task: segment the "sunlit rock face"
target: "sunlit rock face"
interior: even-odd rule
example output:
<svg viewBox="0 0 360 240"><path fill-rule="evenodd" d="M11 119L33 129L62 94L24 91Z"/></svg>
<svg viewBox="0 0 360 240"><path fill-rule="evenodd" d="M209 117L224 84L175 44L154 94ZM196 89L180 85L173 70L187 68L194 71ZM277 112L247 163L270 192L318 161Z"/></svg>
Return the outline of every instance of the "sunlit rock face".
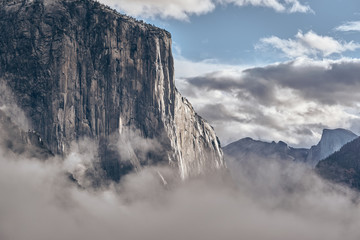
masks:
<svg viewBox="0 0 360 240"><path fill-rule="evenodd" d="M33 0L2 0L0 4L0 80L6 83L30 121L31 127L40 135L43 142L54 154L66 154L69 150L71 142L87 137L99 141L99 153L103 167L109 178L117 181L123 175L137 167L148 164L166 163L179 168L179 174L183 178L224 167L223 157L219 142L211 126L195 113L190 103L177 92L174 83L174 67L171 49L171 35L166 31L122 15L96 2L88 0L67 0L63 1ZM120 139L124 132L134 131L144 139L155 139L160 147L140 153L133 151L134 156L131 161L124 160L114 145L125 144Z"/></svg>

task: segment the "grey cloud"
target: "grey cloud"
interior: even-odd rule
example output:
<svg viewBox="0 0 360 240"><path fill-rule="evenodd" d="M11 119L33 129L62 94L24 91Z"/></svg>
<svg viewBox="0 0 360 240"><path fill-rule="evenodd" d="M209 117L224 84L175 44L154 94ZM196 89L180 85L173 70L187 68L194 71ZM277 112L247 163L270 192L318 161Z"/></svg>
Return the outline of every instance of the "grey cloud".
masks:
<svg viewBox="0 0 360 240"><path fill-rule="evenodd" d="M244 105L238 107L238 112L243 113L247 113L245 114L249 116L247 123L262 125L267 126L273 129L280 131L284 130L284 126L273 118L273 116L264 114L264 112L262 111L257 103L253 103L251 104L242 104Z"/></svg>
<svg viewBox="0 0 360 240"><path fill-rule="evenodd" d="M206 75L187 79L187 82L193 86L199 89L210 91L211 90L216 90L230 92L235 92L241 101L242 98L252 98L257 101L259 101L263 104L269 104L273 102L275 98L273 90L274 90L272 83L266 79L260 78L253 79L251 76L243 77L239 76L238 78L230 77L219 77L217 72Z"/></svg>
<svg viewBox="0 0 360 240"><path fill-rule="evenodd" d="M233 89L242 87L241 86L241 84L234 79L221 77L222 78L215 76L218 72L214 72L209 74L192 78L187 78L187 82L194 86L198 88L202 88L206 90L215 90L230 91Z"/></svg>
<svg viewBox="0 0 360 240"><path fill-rule="evenodd" d="M308 136L313 136L313 132L308 128L296 128L295 131L296 134Z"/></svg>
<svg viewBox="0 0 360 240"><path fill-rule="evenodd" d="M338 104L351 105L356 101L360 101L360 95L356 93L360 91L360 62L349 61L331 63L326 67L313 64L298 65L296 61L271 66L248 69L237 77L219 77L217 72L200 77L190 78L187 81L193 86L207 90L217 90L231 92L237 92L239 98L251 96L262 104L269 105L280 103L274 91L275 87L289 88L296 91L307 100L313 100L324 104L333 105Z"/></svg>
<svg viewBox="0 0 360 240"><path fill-rule="evenodd" d="M270 141L275 140L282 140L288 142L291 146L309 147L317 142L322 131L321 127L332 128L342 127L351 129L358 133L356 125L359 121L360 115L357 110L360 100L360 61L356 59L343 59L334 61L330 60L316 61L308 59L299 59L294 61L247 69L241 72L237 71L229 72L229 70L210 73L205 75L186 79L180 90L186 95L187 89L191 89L193 95L187 96L197 110L214 125L216 131L223 143L245 137L259 138ZM215 105L223 105L223 109L231 109L231 114L222 113L222 119L209 109Z"/></svg>
<svg viewBox="0 0 360 240"><path fill-rule="evenodd" d="M231 122L241 123L248 124L253 124L266 125L281 132L285 128L280 124L271 116L266 115L259 109L258 109L256 105L244 105L238 108L236 112L229 111L225 105L220 103L215 104L207 104L204 106L197 109L197 112L203 117L209 121L213 124L221 124ZM238 113L247 113L243 116L239 116Z"/></svg>
<svg viewBox="0 0 360 240"><path fill-rule="evenodd" d="M326 114L321 107L313 107L308 109L306 110L308 111L304 111L306 112L299 114L304 117L308 117L315 116L324 115Z"/></svg>
<svg viewBox="0 0 360 240"><path fill-rule="evenodd" d="M198 109L198 113L205 118L210 121L215 122L220 121L218 122L226 121L245 122L249 122L249 119L243 118L241 118L232 113L228 110L226 108L223 104L217 103L219 104L208 104Z"/></svg>
<svg viewBox="0 0 360 240"><path fill-rule="evenodd" d="M289 88L295 90L305 98L305 100L314 100L323 104L333 105L338 104L351 105L356 101L360 100L360 96L356 94L360 89L360 62L344 61L345 62L331 63L327 67L312 65L297 66L295 62L291 62L263 68L254 68L245 71L246 75L245 78L249 81L259 81L259 79L265 80L271 82L272 85ZM256 97L260 97L260 95L255 95Z"/></svg>

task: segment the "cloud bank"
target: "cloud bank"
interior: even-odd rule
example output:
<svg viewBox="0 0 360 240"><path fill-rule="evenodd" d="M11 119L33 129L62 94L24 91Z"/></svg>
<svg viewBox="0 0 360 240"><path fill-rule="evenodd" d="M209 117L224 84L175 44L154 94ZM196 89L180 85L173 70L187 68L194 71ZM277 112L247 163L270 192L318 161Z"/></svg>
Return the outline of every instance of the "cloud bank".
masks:
<svg viewBox="0 0 360 240"><path fill-rule="evenodd" d="M213 11L219 5L229 5L229 4L241 7L246 6L266 7L271 8L278 12L286 12L293 13L297 12L304 13L313 12L309 5L303 4L297 0L130 0L132 1L124 0L99 0L103 3L113 7L132 16L147 18L153 18L157 17L164 18L171 18L179 20L188 21L190 16L206 14Z"/></svg>
<svg viewBox="0 0 360 240"><path fill-rule="evenodd" d="M302 58L293 61L260 67L250 68L246 70L222 70L193 77L181 78L177 79L179 89L191 101L198 113L210 122L214 127L223 144L226 144L244 137L249 137L269 141L284 141L294 146L308 147L317 143L323 128L332 128L343 127L359 133L359 125L360 119L359 108L360 74L360 60L356 59L324 60L320 61Z"/></svg>
<svg viewBox="0 0 360 240"><path fill-rule="evenodd" d="M201 240L236 239L271 240L287 239L302 240L313 239L344 240L357 240L359 235L360 209L356 194L346 189L324 182L306 168L288 163L250 161L246 162L229 162L234 181L227 176L222 174L194 179L184 182L170 181L166 186L159 178L158 171L169 181L174 174L170 168L145 168L124 178L119 184L114 184L97 190L79 188L65 176L66 166L71 162L87 162L89 155L78 152L65 160L66 164L56 159L41 162L34 159L27 159L20 155L5 153L0 150L0 190L2 194L0 205L0 239L7 240L88 239L155 239L197 239Z"/></svg>

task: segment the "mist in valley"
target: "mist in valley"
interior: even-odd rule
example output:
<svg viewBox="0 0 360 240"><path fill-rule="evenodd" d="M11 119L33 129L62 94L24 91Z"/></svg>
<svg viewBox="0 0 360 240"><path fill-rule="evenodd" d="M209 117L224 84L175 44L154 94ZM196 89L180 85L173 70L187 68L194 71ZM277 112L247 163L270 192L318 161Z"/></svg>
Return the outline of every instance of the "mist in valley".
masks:
<svg viewBox="0 0 360 240"><path fill-rule="evenodd" d="M358 203L358 194L344 187L332 184L321 179L309 168L300 164L287 161L249 159L245 161L227 160L228 170L209 175L181 181L176 171L172 168L163 166L143 167L123 177L119 183L109 182L104 183L95 188L90 186L91 179L87 173L96 171L93 164L97 157L95 143L84 139L78 143L74 143L69 154L64 159L56 156L44 161L11 152L2 147L0 153L0 188L1 192L0 209L0 238L4 240L19 239L95 239L254 239L359 239L360 207ZM148 141L136 141L140 144L146 143L149 150ZM130 148L139 147L129 144Z"/></svg>

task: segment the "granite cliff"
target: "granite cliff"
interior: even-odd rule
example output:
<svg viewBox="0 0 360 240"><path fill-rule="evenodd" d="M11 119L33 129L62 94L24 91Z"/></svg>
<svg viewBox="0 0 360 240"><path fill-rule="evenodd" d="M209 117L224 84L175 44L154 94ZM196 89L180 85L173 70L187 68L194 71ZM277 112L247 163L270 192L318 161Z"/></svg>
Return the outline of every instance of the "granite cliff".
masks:
<svg viewBox="0 0 360 240"><path fill-rule="evenodd" d="M143 165L158 163L166 163L178 168L181 178L185 178L224 167L223 157L219 142L212 127L196 114L190 103L176 90L174 82L174 67L171 49L171 35L166 31L122 15L92 0L1 0L0 5L0 80L10 89L16 100L17 105L24 111L32 129L38 133L44 143L52 153L63 155L68 153L71 143L85 137L98 141L102 167L110 178L117 181L126 173ZM131 160L124 158L114 145L124 144L127 140L118 141L124 133L133 132L145 139L152 139L158 143L160 147L139 153L140 146L133 151Z"/></svg>
<svg viewBox="0 0 360 240"><path fill-rule="evenodd" d="M324 129L320 140L318 144L310 148L309 153L307 157L306 162L313 167L314 167L322 160L326 158L338 150L347 143L357 138L359 136L348 130L339 128L337 129Z"/></svg>

